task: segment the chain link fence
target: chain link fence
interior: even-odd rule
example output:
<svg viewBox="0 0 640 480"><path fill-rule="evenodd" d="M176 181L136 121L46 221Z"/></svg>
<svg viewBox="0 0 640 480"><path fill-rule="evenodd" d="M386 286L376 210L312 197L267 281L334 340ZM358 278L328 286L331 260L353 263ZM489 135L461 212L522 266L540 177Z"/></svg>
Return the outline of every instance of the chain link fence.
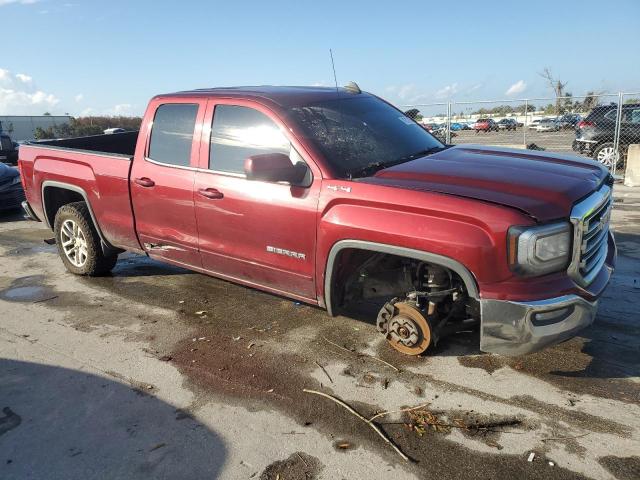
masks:
<svg viewBox="0 0 640 480"><path fill-rule="evenodd" d="M425 128L449 144L477 144L550 151L568 154L575 154L595 159L603 164L615 174L623 174L629 145L640 143L640 93L620 93L614 94L593 94L582 96L553 97L512 100L485 100L465 102L456 101L424 104L403 105L402 109Z"/></svg>

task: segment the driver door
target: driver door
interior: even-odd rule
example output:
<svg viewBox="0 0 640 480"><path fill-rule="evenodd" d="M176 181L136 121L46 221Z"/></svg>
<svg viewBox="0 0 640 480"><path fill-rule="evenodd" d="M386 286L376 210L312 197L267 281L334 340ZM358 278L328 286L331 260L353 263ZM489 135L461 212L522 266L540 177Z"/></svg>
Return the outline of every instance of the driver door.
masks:
<svg viewBox="0 0 640 480"><path fill-rule="evenodd" d="M315 256L318 200L320 188L320 175L315 166L301 155L302 149L273 112L261 105L239 100L210 99L204 122L210 133L203 135L200 159L200 167L196 173L194 194L199 246L203 268L216 275L278 293L292 295L307 301L315 302ZM286 184L247 180L244 171L244 161L248 156L268 153L285 153L294 163L303 162L309 166L309 186L303 187Z"/></svg>

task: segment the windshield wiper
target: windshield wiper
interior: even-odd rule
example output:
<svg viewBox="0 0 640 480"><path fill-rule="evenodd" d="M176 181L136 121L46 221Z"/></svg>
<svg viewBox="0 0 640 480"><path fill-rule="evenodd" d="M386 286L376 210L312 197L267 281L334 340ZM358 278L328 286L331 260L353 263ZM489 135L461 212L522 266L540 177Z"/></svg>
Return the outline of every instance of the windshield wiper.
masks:
<svg viewBox="0 0 640 480"><path fill-rule="evenodd" d="M445 149L448 147L432 147L400 158L391 162L379 162L381 161L372 162L364 166L348 172L348 178L350 179L362 176L368 176L386 168L408 162L417 158L431 154Z"/></svg>
<svg viewBox="0 0 640 480"><path fill-rule="evenodd" d="M400 158L388 165L395 165L416 159L420 157L426 156L430 154L436 153L443 150L449 148L445 146L440 147L432 147Z"/></svg>
<svg viewBox="0 0 640 480"><path fill-rule="evenodd" d="M364 166L348 172L349 180L355 177L364 176L368 176L376 172L389 166L389 165L382 162L376 161L378 162L372 162Z"/></svg>

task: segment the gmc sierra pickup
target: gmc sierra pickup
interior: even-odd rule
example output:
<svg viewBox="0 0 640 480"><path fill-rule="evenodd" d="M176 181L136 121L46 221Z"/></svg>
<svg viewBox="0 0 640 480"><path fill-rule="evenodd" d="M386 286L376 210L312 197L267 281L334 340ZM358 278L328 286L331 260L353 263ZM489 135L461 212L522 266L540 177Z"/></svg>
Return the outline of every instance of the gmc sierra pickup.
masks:
<svg viewBox="0 0 640 480"><path fill-rule="evenodd" d="M448 332L480 326L480 349L510 355L528 353L569 338L594 320L598 300L613 273L616 250L609 228L612 178L601 164L571 156L491 147L445 145L396 108L353 84L343 89L295 87L260 87L205 89L155 96L150 102L139 131L32 143L19 148L19 165L27 199L23 205L28 215L53 229L60 256L68 271L82 275L103 275L113 268L120 252L129 251L326 308L332 316L360 303L375 305L377 327L395 349L408 354L421 354Z"/></svg>

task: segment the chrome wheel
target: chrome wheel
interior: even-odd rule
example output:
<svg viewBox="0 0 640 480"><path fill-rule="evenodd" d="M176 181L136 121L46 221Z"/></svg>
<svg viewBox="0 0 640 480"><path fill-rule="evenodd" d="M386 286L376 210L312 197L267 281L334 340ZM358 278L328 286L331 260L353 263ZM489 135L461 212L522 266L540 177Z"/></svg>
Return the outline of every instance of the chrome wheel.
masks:
<svg viewBox="0 0 640 480"><path fill-rule="evenodd" d="M618 155L613 146L603 147L597 154L596 160L605 166L609 168L613 166L617 163Z"/></svg>
<svg viewBox="0 0 640 480"><path fill-rule="evenodd" d="M83 267L87 261L88 256L87 243L85 235L77 223L74 220L68 219L63 222L60 232L60 242L67 259L76 267Z"/></svg>

